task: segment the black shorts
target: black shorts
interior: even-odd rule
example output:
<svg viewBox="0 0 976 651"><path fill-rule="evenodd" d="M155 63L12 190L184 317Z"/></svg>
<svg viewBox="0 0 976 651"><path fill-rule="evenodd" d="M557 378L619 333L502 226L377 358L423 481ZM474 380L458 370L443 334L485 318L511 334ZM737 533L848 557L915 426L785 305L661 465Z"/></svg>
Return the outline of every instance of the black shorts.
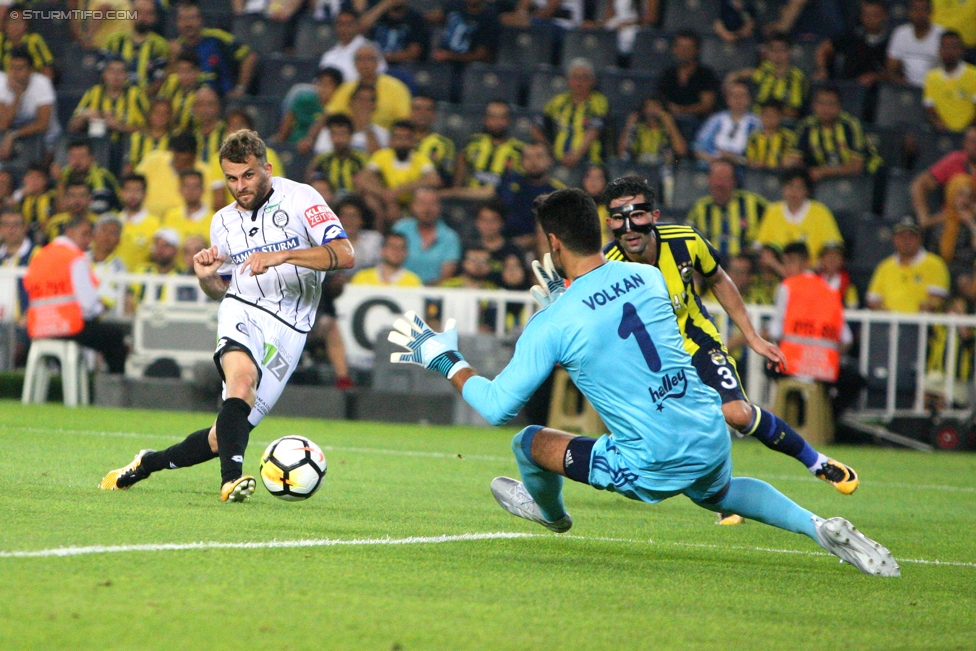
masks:
<svg viewBox="0 0 976 651"><path fill-rule="evenodd" d="M723 405L727 403L740 400L748 402L735 362L728 354L721 345L717 344L713 347L702 347L692 356L692 363L704 383L718 392L721 397Z"/></svg>

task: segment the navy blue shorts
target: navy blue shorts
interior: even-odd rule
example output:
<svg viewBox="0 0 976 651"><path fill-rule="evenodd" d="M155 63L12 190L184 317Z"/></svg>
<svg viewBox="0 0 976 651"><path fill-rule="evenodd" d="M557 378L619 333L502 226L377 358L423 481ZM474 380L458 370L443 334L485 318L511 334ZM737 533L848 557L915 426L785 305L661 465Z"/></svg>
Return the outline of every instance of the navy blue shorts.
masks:
<svg viewBox="0 0 976 651"><path fill-rule="evenodd" d="M692 363L704 384L716 390L722 398L722 404L740 400L748 402L735 362L727 353L720 344L716 343L714 347L701 347L692 358Z"/></svg>

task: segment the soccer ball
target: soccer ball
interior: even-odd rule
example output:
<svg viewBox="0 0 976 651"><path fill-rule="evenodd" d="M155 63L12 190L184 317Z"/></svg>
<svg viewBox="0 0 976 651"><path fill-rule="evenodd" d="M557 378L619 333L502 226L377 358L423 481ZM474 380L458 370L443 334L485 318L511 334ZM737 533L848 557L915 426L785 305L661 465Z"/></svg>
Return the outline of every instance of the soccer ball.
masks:
<svg viewBox="0 0 976 651"><path fill-rule="evenodd" d="M265 486L272 495L285 500L294 501L306 499L315 493L320 486L327 470L326 458L320 448L312 441L302 436L292 435L277 439L268 446L261 457L259 472Z"/></svg>

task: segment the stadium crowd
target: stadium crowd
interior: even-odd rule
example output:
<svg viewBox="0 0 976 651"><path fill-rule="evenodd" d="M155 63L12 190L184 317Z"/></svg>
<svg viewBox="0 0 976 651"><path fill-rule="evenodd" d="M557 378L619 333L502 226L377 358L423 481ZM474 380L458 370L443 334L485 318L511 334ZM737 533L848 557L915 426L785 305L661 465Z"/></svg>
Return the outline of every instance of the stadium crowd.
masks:
<svg viewBox="0 0 976 651"><path fill-rule="evenodd" d="M976 286L976 0L861 1L641 0L475 0L417 3L402 0L81 1L70 3L33 2L0 6L0 265L27 266L35 252L81 218L94 224L89 253L96 272L192 274L191 256L209 245L210 217L230 200L216 154L226 133L254 128L267 140L274 173L312 184L334 208L356 250L356 267L330 284L324 301L336 297L344 282L388 285L528 289L530 261L539 255L532 203L539 196L575 184L597 199L611 178L637 173L660 187L661 220L691 223L715 246L747 303L772 304L783 270L782 248L804 240L819 270L852 307L908 312L945 311L973 314ZM45 12L67 7L116 9L125 18L53 20ZM102 301L134 311L144 290L135 286L121 293L102 287ZM944 364L944 332L930 335L930 371ZM974 357L971 335L958 355ZM324 328L320 337L334 342L335 329ZM971 363L956 371L971 381Z"/></svg>

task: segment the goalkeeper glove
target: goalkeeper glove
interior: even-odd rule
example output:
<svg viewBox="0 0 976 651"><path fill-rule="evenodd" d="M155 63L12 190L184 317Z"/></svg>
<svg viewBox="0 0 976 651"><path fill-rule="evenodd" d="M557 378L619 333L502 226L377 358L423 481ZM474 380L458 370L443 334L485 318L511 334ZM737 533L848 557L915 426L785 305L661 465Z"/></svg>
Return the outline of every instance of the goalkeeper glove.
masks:
<svg viewBox="0 0 976 651"><path fill-rule="evenodd" d="M413 311L409 311L393 323L395 330L389 333L388 340L393 343L408 348L411 352L391 353L391 363L411 363L421 365L428 369L437 371L450 380L459 370L471 367L457 350L457 340L456 321L452 318L447 320L443 333L436 333Z"/></svg>
<svg viewBox="0 0 976 651"><path fill-rule="evenodd" d="M532 269L540 284L532 287L529 291L542 308L547 307L556 301L566 290L565 281L555 269L550 252L544 255L544 264L540 264L537 260L532 262Z"/></svg>

